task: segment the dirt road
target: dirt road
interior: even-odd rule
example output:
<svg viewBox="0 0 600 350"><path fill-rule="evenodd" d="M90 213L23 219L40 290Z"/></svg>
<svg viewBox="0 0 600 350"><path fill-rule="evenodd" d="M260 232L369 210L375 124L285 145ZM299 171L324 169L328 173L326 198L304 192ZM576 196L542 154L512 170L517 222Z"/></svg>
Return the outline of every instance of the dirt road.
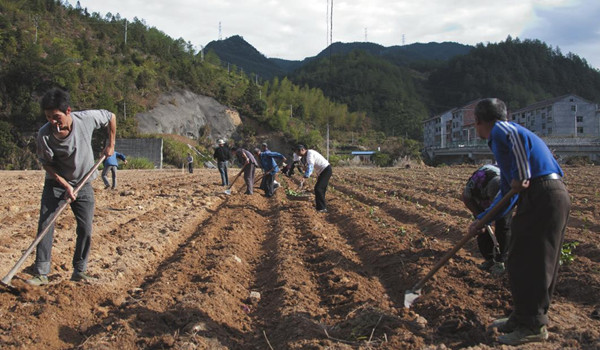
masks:
<svg viewBox="0 0 600 350"><path fill-rule="evenodd" d="M414 169L379 169L335 168L328 194L329 213L316 213L311 202L289 200L281 189L273 198L265 198L259 190L251 197L235 191L231 196L224 195L217 170L196 170L194 174L171 171L119 171L119 189L105 191L100 180L95 180L96 204L93 244L88 271L99 280L88 284L69 282L75 225L70 209L57 220L50 285L42 288L28 287L22 280L29 278L34 258L30 257L13 281L18 293L0 289L0 345L6 349L251 349L328 348L435 349L472 347L482 349L498 347L497 334L485 328L492 320L510 312L510 295L506 276L495 278L476 267L482 261L474 241L469 243L425 287L424 292L410 310L403 309L404 292L421 277L465 234L471 217L458 198L473 167L418 168ZM520 347L526 349L600 348L600 167L565 168L573 205L566 242L578 241L573 264L561 268L560 280L550 314L550 339L545 343ZM41 171L0 172L0 275L4 276L34 239L43 179Z"/></svg>

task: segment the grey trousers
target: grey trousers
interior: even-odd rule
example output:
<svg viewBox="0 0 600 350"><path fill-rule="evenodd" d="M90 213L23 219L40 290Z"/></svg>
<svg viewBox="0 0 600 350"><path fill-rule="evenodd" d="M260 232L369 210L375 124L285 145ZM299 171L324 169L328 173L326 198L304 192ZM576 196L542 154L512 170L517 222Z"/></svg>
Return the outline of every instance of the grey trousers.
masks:
<svg viewBox="0 0 600 350"><path fill-rule="evenodd" d="M117 166L105 166L102 172L102 179L105 185L105 187L109 187L110 185L107 175L108 171L110 171L112 175L112 189L116 188L117 184L116 171L117 173Z"/></svg>
<svg viewBox="0 0 600 350"><path fill-rule="evenodd" d="M244 168L244 178L246 185L246 194L253 194L254 179L255 173L255 165L251 163Z"/></svg>
<svg viewBox="0 0 600 350"><path fill-rule="evenodd" d="M75 272L85 272L87 269L88 258L91 245L92 225L95 203L94 194L91 182L87 182L80 190L75 201L70 204L76 220L77 225L76 230L76 244L72 263ZM51 218L53 214L65 201L64 197L65 189L54 180L46 180L42 194L40 214L38 225L38 234L42 231ZM44 237L39 243L36 250L36 259L34 269L34 274L46 275L50 273L51 257L51 252L53 243L54 225L52 226Z"/></svg>

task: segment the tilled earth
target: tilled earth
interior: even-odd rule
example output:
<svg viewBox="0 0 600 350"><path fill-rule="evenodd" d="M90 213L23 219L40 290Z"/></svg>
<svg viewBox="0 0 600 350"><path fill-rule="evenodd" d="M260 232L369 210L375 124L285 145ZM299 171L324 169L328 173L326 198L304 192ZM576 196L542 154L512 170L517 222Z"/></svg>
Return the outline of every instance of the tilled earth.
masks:
<svg viewBox="0 0 600 350"><path fill-rule="evenodd" d="M0 348L7 349L305 349L406 349L511 348L497 344L497 333L486 328L493 320L511 312L507 276L495 277L476 268L482 261L474 241L470 242L426 284L422 295L409 310L403 307L404 295L465 233L471 217L458 198L474 167L458 167L391 169L335 168L328 193L329 213L316 213L312 201L290 200L281 188L273 198L265 198L258 188L252 197L243 194L238 180L232 195L224 195L217 170L196 170L192 175L178 170L118 171L118 190L104 190L101 180L95 180L96 204L93 243L88 272L98 280L90 283L70 282L75 225L70 208L60 216L56 229L50 285L30 288L23 281L31 276L33 253L12 281L13 289L0 285ZM573 204L565 241L579 243L573 252L574 262L561 268L560 278L551 310L550 339L545 343L520 346L524 349L600 349L600 167L566 167L566 180ZM34 239L44 174L40 171L0 172L0 273L4 277ZM294 180L280 179L284 187L297 188Z"/></svg>

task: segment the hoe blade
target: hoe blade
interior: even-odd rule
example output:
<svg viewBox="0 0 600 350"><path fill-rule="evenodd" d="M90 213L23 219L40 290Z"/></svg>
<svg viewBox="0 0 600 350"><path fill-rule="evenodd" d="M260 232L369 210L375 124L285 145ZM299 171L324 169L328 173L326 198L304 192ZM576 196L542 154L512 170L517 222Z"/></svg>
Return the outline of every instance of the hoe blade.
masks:
<svg viewBox="0 0 600 350"><path fill-rule="evenodd" d="M411 306L417 298L421 296L421 289L417 289L413 290L408 290L405 292L404 305L405 308L410 308Z"/></svg>

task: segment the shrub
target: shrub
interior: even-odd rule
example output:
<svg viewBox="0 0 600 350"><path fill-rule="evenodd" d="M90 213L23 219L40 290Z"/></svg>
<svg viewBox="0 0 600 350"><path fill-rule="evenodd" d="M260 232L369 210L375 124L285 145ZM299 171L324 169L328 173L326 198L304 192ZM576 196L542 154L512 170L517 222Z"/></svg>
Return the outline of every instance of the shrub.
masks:
<svg viewBox="0 0 600 350"><path fill-rule="evenodd" d="M392 159L390 155L390 154L383 152L376 152L373 156L373 160L374 164L380 167L386 167L391 165Z"/></svg>
<svg viewBox="0 0 600 350"><path fill-rule="evenodd" d="M130 157L128 158L127 159L127 164L121 164L122 169L154 169L154 163L148 159L143 157L138 158L134 158Z"/></svg>

